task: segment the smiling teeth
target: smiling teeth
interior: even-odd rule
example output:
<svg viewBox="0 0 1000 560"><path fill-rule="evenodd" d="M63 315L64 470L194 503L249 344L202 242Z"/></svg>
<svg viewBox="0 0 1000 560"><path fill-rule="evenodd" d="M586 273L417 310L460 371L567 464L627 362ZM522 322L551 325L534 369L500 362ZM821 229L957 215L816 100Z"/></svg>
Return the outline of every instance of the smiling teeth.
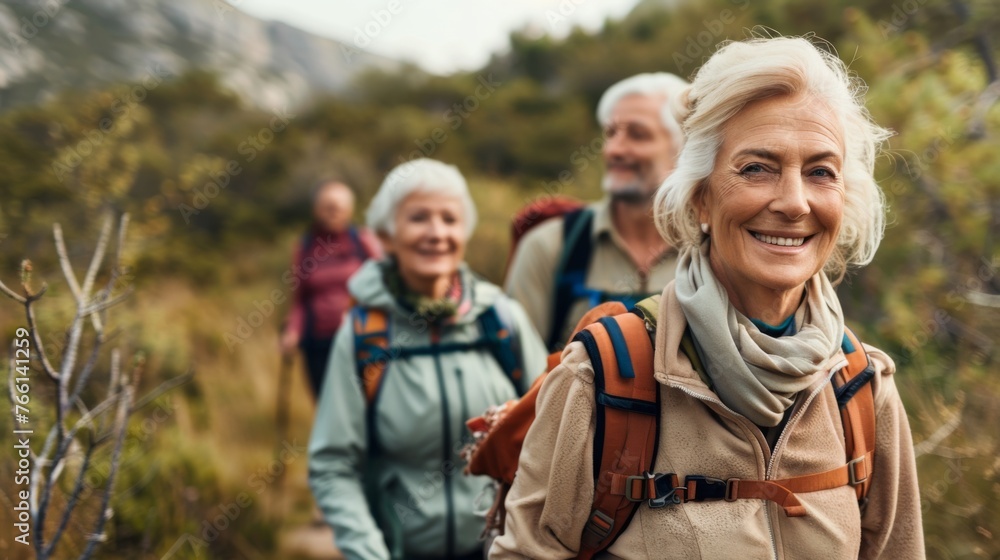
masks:
<svg viewBox="0 0 1000 560"><path fill-rule="evenodd" d="M769 244L781 246L801 246L804 242L806 238L788 238L771 236L754 233L753 235L759 240Z"/></svg>

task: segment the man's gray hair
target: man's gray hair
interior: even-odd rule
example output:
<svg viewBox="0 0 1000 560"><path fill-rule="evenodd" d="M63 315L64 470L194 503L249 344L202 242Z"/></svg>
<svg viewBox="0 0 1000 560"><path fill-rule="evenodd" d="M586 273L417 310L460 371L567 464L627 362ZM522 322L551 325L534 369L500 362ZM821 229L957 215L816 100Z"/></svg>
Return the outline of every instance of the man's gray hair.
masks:
<svg viewBox="0 0 1000 560"><path fill-rule="evenodd" d="M667 130L678 146L682 145L684 137L679 120L672 110L672 101L689 87L690 83L675 75L667 72L639 74L625 79L616 83L606 90L598 104L596 114L599 123L603 126L609 125L615 106L624 98L631 95L639 95L664 98L660 113L661 120Z"/></svg>

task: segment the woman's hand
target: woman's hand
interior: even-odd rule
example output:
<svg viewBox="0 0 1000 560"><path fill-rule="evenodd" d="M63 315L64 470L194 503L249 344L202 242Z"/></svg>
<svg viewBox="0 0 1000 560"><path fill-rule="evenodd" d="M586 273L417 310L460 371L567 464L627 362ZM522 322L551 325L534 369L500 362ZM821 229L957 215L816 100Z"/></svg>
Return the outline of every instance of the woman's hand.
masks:
<svg viewBox="0 0 1000 560"><path fill-rule="evenodd" d="M295 352L300 342L300 335L297 331L291 330L287 330L282 335L279 343L281 352L284 355L289 355Z"/></svg>

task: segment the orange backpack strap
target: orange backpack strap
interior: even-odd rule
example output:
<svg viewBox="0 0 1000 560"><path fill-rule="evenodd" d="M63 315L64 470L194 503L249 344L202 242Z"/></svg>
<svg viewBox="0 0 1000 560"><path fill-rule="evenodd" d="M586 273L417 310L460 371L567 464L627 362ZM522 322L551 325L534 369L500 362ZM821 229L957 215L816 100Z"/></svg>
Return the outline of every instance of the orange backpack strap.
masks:
<svg viewBox="0 0 1000 560"><path fill-rule="evenodd" d="M594 445L593 471L595 483L594 506L583 533L578 558L588 560L612 544L629 523L639 502L625 495L626 486L644 487L650 480L642 474L652 470L657 445L660 413L658 385L653 376L653 345L643 319L637 313L625 313L610 317L604 317L580 332L574 339L583 343L590 356L595 375L596 413L596 429Z"/></svg>
<svg viewBox="0 0 1000 560"><path fill-rule="evenodd" d="M789 517L806 516L807 511L795 494L831 489L849 485L855 488L860 503L863 508L870 487L875 443L875 418L873 389L870 383L875 373L861 344L853 333L848 330L845 334L843 347L848 364L834 375L835 393L841 412L845 435L846 463L828 471L779 480L723 479L688 474L681 485L676 474L650 473L641 477L613 475L613 493L621 493L630 501L647 500L651 508L671 504L719 500L762 499L777 503Z"/></svg>
<svg viewBox="0 0 1000 560"><path fill-rule="evenodd" d="M843 347L849 364L837 373L834 380L836 396L841 413L844 430L850 480L855 487L859 502L863 507L867 501L867 495L870 489L876 433L873 379L875 372L861 343L851 329L846 329Z"/></svg>
<svg viewBox="0 0 1000 560"><path fill-rule="evenodd" d="M875 372L862 345L853 332L847 328L842 345L848 364L833 376L834 389L841 414L845 437L846 461L844 465L828 471L781 480L767 481L730 479L726 485L726 499L768 499L781 505L789 516L806 516L805 508L794 494L801 492L810 492L850 485L854 487L861 507L865 506L871 483L876 435L875 422L874 391L871 382Z"/></svg>
<svg viewBox="0 0 1000 560"><path fill-rule="evenodd" d="M367 404L372 404L375 400L390 359L388 354L390 337L387 313L383 310L375 308L354 307L351 311L351 318L354 336L354 347L357 364L357 373Z"/></svg>
<svg viewBox="0 0 1000 560"><path fill-rule="evenodd" d="M487 515L484 536L496 528L503 535L505 523L504 500L516 474L520 454L526 434L535 418L535 407L539 390L548 373L561 363L561 351L549 355L546 371L537 378L527 393L518 400L506 403L501 417L489 420L484 438L470 450L466 472L471 475L486 475L498 482L498 489L493 506ZM591 309L578 323L574 332L578 332L600 318L624 313L628 310L619 302L608 302ZM470 420L467 424L474 433L483 429L483 423L487 422L486 415Z"/></svg>

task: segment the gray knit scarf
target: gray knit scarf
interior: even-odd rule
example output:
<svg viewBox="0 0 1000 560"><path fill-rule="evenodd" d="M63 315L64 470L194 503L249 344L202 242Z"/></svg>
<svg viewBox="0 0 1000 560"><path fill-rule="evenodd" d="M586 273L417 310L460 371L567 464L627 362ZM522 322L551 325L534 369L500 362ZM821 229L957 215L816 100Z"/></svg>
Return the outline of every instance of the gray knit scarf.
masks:
<svg viewBox="0 0 1000 560"><path fill-rule="evenodd" d="M793 402L794 396L828 373L819 368L840 348L844 332L843 313L833 287L822 270L806 282L806 296L795 317L797 334L774 338L762 332L730 303L725 289L714 276L709 263L709 243L706 239L699 248L686 250L679 258L675 285L678 300L702 354L707 372L717 394L726 405L760 426L773 427L780 423L785 411Z"/></svg>

